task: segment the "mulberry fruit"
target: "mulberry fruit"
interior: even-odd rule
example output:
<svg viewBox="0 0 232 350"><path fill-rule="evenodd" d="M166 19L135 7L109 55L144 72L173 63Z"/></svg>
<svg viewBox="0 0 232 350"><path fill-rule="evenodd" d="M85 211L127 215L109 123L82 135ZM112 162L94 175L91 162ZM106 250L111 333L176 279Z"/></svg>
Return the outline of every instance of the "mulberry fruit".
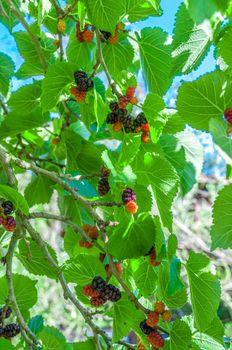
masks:
<svg viewBox="0 0 232 350"><path fill-rule="evenodd" d="M82 247L88 249L92 248L93 246L94 245L90 242L84 240L80 240L79 243L80 247Z"/></svg>
<svg viewBox="0 0 232 350"><path fill-rule="evenodd" d="M89 237L94 240L95 239L99 238L98 237L98 231L96 227L95 226L91 226L91 225L86 224L82 227L83 229L87 235Z"/></svg>
<svg viewBox="0 0 232 350"><path fill-rule="evenodd" d="M85 72L81 71L78 71L74 73L74 79L79 91L88 91L92 89L94 84L92 79L90 78L88 78L88 76Z"/></svg>
<svg viewBox="0 0 232 350"><path fill-rule="evenodd" d="M137 126L141 126L148 123L148 122L143 112L142 112L138 114L135 120L136 120L136 122Z"/></svg>
<svg viewBox="0 0 232 350"><path fill-rule="evenodd" d="M151 252L150 257L149 264L152 266L159 266L160 264L160 262L156 260L157 256L156 258L156 253L155 249Z"/></svg>
<svg viewBox="0 0 232 350"><path fill-rule="evenodd" d="M114 122L113 129L115 132L120 132L122 129L122 125L118 120L115 124Z"/></svg>
<svg viewBox="0 0 232 350"><path fill-rule="evenodd" d="M92 297L90 301L90 303L92 306L99 307L105 304L106 300L103 298L101 297L103 296L99 296L97 297Z"/></svg>
<svg viewBox="0 0 232 350"><path fill-rule="evenodd" d="M126 95L128 98L132 98L134 96L135 90L136 88L133 86L129 86L126 91Z"/></svg>
<svg viewBox="0 0 232 350"><path fill-rule="evenodd" d="M142 136L141 137L141 141L146 144L150 142L150 133L148 132L143 132Z"/></svg>
<svg viewBox="0 0 232 350"><path fill-rule="evenodd" d="M93 38L93 36L94 36L92 31L91 30L87 30L83 32L83 37L84 41L90 43L88 42L92 42Z"/></svg>
<svg viewBox="0 0 232 350"><path fill-rule="evenodd" d="M93 297L95 298L100 296L100 292L98 291L96 291L94 290L92 285L91 284L89 285L84 286L82 290L83 294L89 297Z"/></svg>
<svg viewBox="0 0 232 350"><path fill-rule="evenodd" d="M130 101L130 100L129 98L125 96L121 96L119 99L119 100L118 104L119 108L124 109L126 109L127 106Z"/></svg>
<svg viewBox="0 0 232 350"><path fill-rule="evenodd" d="M116 124L114 123L118 122L118 117L116 113L112 112L113 113L109 113L107 116L106 121L107 124Z"/></svg>
<svg viewBox="0 0 232 350"><path fill-rule="evenodd" d="M164 313L162 315L163 321L170 322L172 318L172 316L171 312L167 310L168 311L164 311Z"/></svg>
<svg viewBox="0 0 232 350"><path fill-rule="evenodd" d="M111 37L111 33L106 31L100 31L102 35L103 39L103 41L109 41L107 40Z"/></svg>
<svg viewBox="0 0 232 350"><path fill-rule="evenodd" d="M58 137L56 137L52 139L52 144L54 145L58 145L60 142L60 138Z"/></svg>
<svg viewBox="0 0 232 350"><path fill-rule="evenodd" d="M150 127L148 123L144 124L142 127L142 131L145 132L150 132Z"/></svg>
<svg viewBox="0 0 232 350"><path fill-rule="evenodd" d="M64 33L64 32L66 28L66 24L63 20L59 20L58 23L58 31L62 33Z"/></svg>
<svg viewBox="0 0 232 350"><path fill-rule="evenodd" d="M232 124L232 108L227 108L224 112L225 119L229 122L228 123Z"/></svg>
<svg viewBox="0 0 232 350"><path fill-rule="evenodd" d="M118 273L121 274L122 274L123 270L123 269L122 265L118 262L116 262L115 265L115 267Z"/></svg>
<svg viewBox="0 0 232 350"><path fill-rule="evenodd" d="M148 314L148 318L146 322L147 322L147 325L151 326L149 327L154 327L158 324L159 320L159 314L156 312L151 312L149 313Z"/></svg>
<svg viewBox="0 0 232 350"><path fill-rule="evenodd" d="M123 191L122 196L122 200L124 204L128 204L127 203L132 201L136 201L136 194L134 190L130 188L127 188Z"/></svg>
<svg viewBox="0 0 232 350"><path fill-rule="evenodd" d="M20 329L19 325L13 323L13 324L6 325L4 328L3 336L7 338L11 338L14 337L20 333Z"/></svg>
<svg viewBox="0 0 232 350"><path fill-rule="evenodd" d="M100 196L103 196L107 194L110 190L110 186L108 180L108 178L104 177L103 177L99 180L98 187L98 192Z"/></svg>
<svg viewBox="0 0 232 350"><path fill-rule="evenodd" d="M16 223L15 219L11 216L8 216L4 225L4 226L7 231L12 232L14 231L16 227Z"/></svg>
<svg viewBox="0 0 232 350"><path fill-rule="evenodd" d="M144 320L140 323L140 327L143 333L147 335L149 335L152 331L153 333L153 331L152 327L148 326L146 320Z"/></svg>
<svg viewBox="0 0 232 350"><path fill-rule="evenodd" d="M111 111L117 111L119 107L118 108L118 103L116 102L111 102L109 108L110 106Z"/></svg>
<svg viewBox="0 0 232 350"><path fill-rule="evenodd" d="M119 289L113 285L112 284L108 284L105 289L101 292L101 295L107 300L109 300L113 302L116 302L121 299L121 293Z"/></svg>
<svg viewBox="0 0 232 350"><path fill-rule="evenodd" d="M133 201L131 201L127 203L126 206L126 210L131 214L135 214L138 210L138 205Z"/></svg>
<svg viewBox="0 0 232 350"><path fill-rule="evenodd" d="M5 201L2 203L2 207L4 210L4 214L7 215L11 214L11 213L13 210L13 203L10 201Z"/></svg>
<svg viewBox="0 0 232 350"><path fill-rule="evenodd" d="M125 27L125 24L121 22L117 24L116 29L120 31L124 31Z"/></svg>
<svg viewBox="0 0 232 350"><path fill-rule="evenodd" d="M79 102L79 103L84 101L86 97L87 94L86 91L78 91L78 92L75 97L76 97L76 101Z"/></svg>
<svg viewBox="0 0 232 350"><path fill-rule="evenodd" d="M110 173L110 170L108 169L104 166L102 166L101 171L101 177L109 177Z"/></svg>
<svg viewBox="0 0 232 350"><path fill-rule="evenodd" d="M164 340L162 336L159 332L153 331L147 336L147 341L151 344L156 348L162 348L164 345Z"/></svg>
<svg viewBox="0 0 232 350"><path fill-rule="evenodd" d="M1 338L4 334L4 329L1 325L0 327L0 336Z"/></svg>
<svg viewBox="0 0 232 350"><path fill-rule="evenodd" d="M110 36L108 40L108 42L112 45L114 45L118 43L119 37L117 31L115 34Z"/></svg>
<svg viewBox="0 0 232 350"><path fill-rule="evenodd" d="M155 308L154 308L157 313L162 314L164 313L165 309L165 304L161 301L157 301L155 304Z"/></svg>
<svg viewBox="0 0 232 350"><path fill-rule="evenodd" d="M94 278L92 282L92 285L94 289L95 290L100 291L100 292L104 290L105 290L105 289L107 285L103 278L99 276L98 276L94 277Z"/></svg>
<svg viewBox="0 0 232 350"><path fill-rule="evenodd" d="M106 256L106 254L102 253L100 253L99 258L99 260L103 263Z"/></svg>
<svg viewBox="0 0 232 350"><path fill-rule="evenodd" d="M88 25L86 24L84 28L84 29L83 33L80 29L80 22L77 22L76 29L76 37L79 42L82 43L86 41L85 38L85 32L88 32ZM89 37L87 34L87 39L89 39Z"/></svg>
<svg viewBox="0 0 232 350"><path fill-rule="evenodd" d="M1 308L0 311L0 318L1 318L3 317L3 313L4 311L4 318L6 319L10 317L12 313L12 309L9 307L8 306L6 310L3 309L5 308Z"/></svg>
<svg viewBox="0 0 232 350"><path fill-rule="evenodd" d="M130 103L133 105L137 105L138 103L138 99L136 97L132 97L130 100Z"/></svg>

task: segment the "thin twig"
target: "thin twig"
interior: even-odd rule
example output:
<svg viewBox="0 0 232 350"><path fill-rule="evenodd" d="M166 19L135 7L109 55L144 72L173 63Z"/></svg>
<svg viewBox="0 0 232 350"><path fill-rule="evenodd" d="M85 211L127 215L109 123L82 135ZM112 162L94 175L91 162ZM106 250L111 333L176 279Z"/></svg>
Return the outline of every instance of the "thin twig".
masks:
<svg viewBox="0 0 232 350"><path fill-rule="evenodd" d="M100 250L105 253L105 251L103 247L95 240L93 240L88 236L86 234L84 230L76 224L74 223L66 217L48 213L40 212L36 212L38 213L31 213L28 218L31 219L35 219L42 218L46 219L59 221L63 222L67 225L73 228L73 230L79 234L84 240L91 243L95 246Z"/></svg>
<svg viewBox="0 0 232 350"><path fill-rule="evenodd" d="M101 62L100 63L106 75L108 82L111 87L113 93L114 93L119 99L122 95L118 89L118 88L109 71L104 59L102 51L101 42L101 34L99 30L97 29L95 29L97 42L98 54L97 62Z"/></svg>
<svg viewBox="0 0 232 350"><path fill-rule="evenodd" d="M112 206L120 207L124 205L124 203L120 202L103 202L97 201L95 202L91 202L91 205L94 207L104 206L109 207L114 207Z"/></svg>
<svg viewBox="0 0 232 350"><path fill-rule="evenodd" d="M8 298L7 302L8 304L12 304L14 309L20 326L21 332L26 342L31 349L36 350L36 346L37 340L34 334L29 328L25 322L17 303L16 297L15 297L13 281L12 276L12 266L14 251L16 247L18 239L20 238L20 234L18 230L19 229L16 229L13 234L9 245L8 251L4 259L6 262L6 275L8 286ZM33 341L28 337L30 336L33 340Z"/></svg>
<svg viewBox="0 0 232 350"><path fill-rule="evenodd" d="M0 105L3 110L4 114L8 114L9 113L8 109L3 100L1 96L0 97Z"/></svg>
<svg viewBox="0 0 232 350"><path fill-rule="evenodd" d="M46 72L48 66L43 52L40 46L40 43L38 39L31 30L29 26L23 17L20 12L16 7L11 0L6 0L6 2L8 5L10 9L15 15L20 22L26 30L32 41L33 42L38 55L39 59L44 70Z"/></svg>

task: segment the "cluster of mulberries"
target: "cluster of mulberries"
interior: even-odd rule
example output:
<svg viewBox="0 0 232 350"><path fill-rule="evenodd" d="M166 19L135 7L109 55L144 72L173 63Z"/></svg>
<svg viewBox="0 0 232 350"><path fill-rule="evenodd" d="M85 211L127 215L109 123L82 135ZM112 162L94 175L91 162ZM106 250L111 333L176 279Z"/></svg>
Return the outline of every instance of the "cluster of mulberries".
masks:
<svg viewBox="0 0 232 350"><path fill-rule="evenodd" d="M20 329L19 325L15 324L16 323L12 323L2 327L4 326L0 326L0 337L3 337L7 339L14 337L20 333ZM11 316L12 312L12 311L10 307L5 308L1 308L0 310L0 314L1 324L3 321L3 319L7 319Z"/></svg>
<svg viewBox="0 0 232 350"><path fill-rule="evenodd" d="M15 230L16 226L16 222L13 216L8 215L11 214L13 210L13 203L10 201L5 201L1 204L0 213L0 222L7 231L12 232Z"/></svg>
<svg viewBox="0 0 232 350"><path fill-rule="evenodd" d="M115 102L111 102L110 105L111 112L107 115L106 122L108 124L113 124L113 130L117 132L122 131L122 127L126 133L137 133L142 132L142 136L141 138L144 143L148 143L150 140L150 130L148 122L145 116L142 112L138 114L135 119L129 112L128 112L126 108L121 108L119 107L119 103Z"/></svg>
<svg viewBox="0 0 232 350"><path fill-rule="evenodd" d="M157 327L159 320L160 316L162 316L163 321L167 321L167 322L171 321L172 316L170 311L165 309L165 305L162 301L157 301L154 306L154 311L149 312L146 320L144 320L140 323L140 327L143 333L147 335L147 341L151 344L156 348L162 348L164 345L164 339L162 335L157 331Z"/></svg>
<svg viewBox="0 0 232 350"><path fill-rule="evenodd" d="M77 22L76 29L76 36L77 40L81 43L86 42L92 42L94 36L93 32L88 24L85 24L84 29L85 30L81 31L80 24L80 22Z"/></svg>
<svg viewBox="0 0 232 350"><path fill-rule="evenodd" d="M100 196L104 196L105 195L110 191L110 187L108 179L110 174L110 172L104 165L101 169L101 175L98 184L98 192Z"/></svg>
<svg viewBox="0 0 232 350"><path fill-rule="evenodd" d="M115 286L111 284L107 284L105 280L101 277L97 276L93 279L91 284L87 285L83 288L83 294L91 298L90 301L91 305L97 307L104 305L107 301L116 302L121 299L121 293L119 289Z"/></svg>
<svg viewBox="0 0 232 350"><path fill-rule="evenodd" d="M122 201L125 206L126 206L126 210L131 214L135 214L136 213L138 209L138 205L136 203L136 194L133 189L129 188L126 188L122 193Z"/></svg>
<svg viewBox="0 0 232 350"><path fill-rule="evenodd" d="M113 36L110 32L104 31L100 31L102 35L102 40L103 42L107 42L111 44L112 45L117 44L119 39L119 33L120 31L124 32L125 30L125 25L121 22L119 23L118 23L115 30L114 34Z"/></svg>
<svg viewBox="0 0 232 350"><path fill-rule="evenodd" d="M88 77L88 75L83 71L76 71L74 74L74 79L76 84L77 85L70 88L70 93L76 98L77 102L83 102L85 99L88 91L92 89L93 89L94 83L92 79Z"/></svg>
<svg viewBox="0 0 232 350"><path fill-rule="evenodd" d="M88 224L84 224L82 228L83 230L86 234L91 240L95 240L97 239L99 234L98 230L96 226L92 226ZM93 247L93 243L90 242L85 240L80 240L79 243L80 246L88 249Z"/></svg>

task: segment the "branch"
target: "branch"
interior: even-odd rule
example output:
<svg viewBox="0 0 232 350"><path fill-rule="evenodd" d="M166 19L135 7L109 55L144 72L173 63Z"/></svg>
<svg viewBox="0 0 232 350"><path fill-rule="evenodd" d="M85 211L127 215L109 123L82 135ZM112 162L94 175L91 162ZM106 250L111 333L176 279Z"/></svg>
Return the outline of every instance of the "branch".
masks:
<svg viewBox="0 0 232 350"><path fill-rule="evenodd" d="M28 218L31 219L43 218L44 219L55 220L63 222L67 225L73 228L73 230L79 234L84 240L91 243L95 246L100 250L105 253L105 251L103 247L94 240L93 240L88 236L86 234L84 230L76 224L74 223L66 217L53 214L46 213L42 212L37 212L39 213L31 213Z"/></svg>
<svg viewBox="0 0 232 350"><path fill-rule="evenodd" d="M93 207L99 206L114 207L112 206L120 207L124 205L124 203L120 202L103 202L97 201L95 202L90 202Z"/></svg>
<svg viewBox="0 0 232 350"><path fill-rule="evenodd" d="M10 9L15 15L20 22L26 30L31 39L34 44L36 50L42 66L44 70L45 73L47 69L48 68L47 63L42 50L40 46L40 43L38 39L31 30L27 23L23 17L20 12L12 2L11 0L6 0L6 2L8 5Z"/></svg>
<svg viewBox="0 0 232 350"><path fill-rule="evenodd" d="M28 345L30 350L31 349L36 350L36 346L37 340L34 334L29 328L25 322L17 303L16 297L15 297L13 281L12 276L12 266L14 251L16 247L18 239L20 238L20 234L18 230L15 230L15 231L12 236L9 246L8 251L4 259L6 262L6 276L8 284L8 298L7 302L8 304L12 304L16 314L22 335ZM32 340L30 338L31 336Z"/></svg>
<svg viewBox="0 0 232 350"><path fill-rule="evenodd" d="M107 335L102 329L95 325L95 323L92 319L91 313L84 307L82 305L70 289L66 281L62 272L54 259L49 252L46 243L42 239L37 231L33 228L29 222L23 214L20 214L24 226L27 230L32 238L38 245L40 247L43 254L45 258L50 264L56 274L61 284L62 288L64 292L64 297L72 302L80 312L85 320L92 330L94 335L97 334L101 335L104 339L109 350L111 347L111 339Z"/></svg>
<svg viewBox="0 0 232 350"><path fill-rule="evenodd" d="M108 82L111 87L112 91L118 98L122 96L122 95L118 89L118 88L115 82L111 76L107 66L104 59L101 46L101 34L99 30L97 29L95 29L97 42L98 52L97 64L98 63L100 63L106 75Z"/></svg>
<svg viewBox="0 0 232 350"><path fill-rule="evenodd" d="M0 97L0 105L3 110L4 114L8 114L9 112L1 96Z"/></svg>
<svg viewBox="0 0 232 350"><path fill-rule="evenodd" d="M17 181L12 169L10 165L10 159L3 150L4 149L0 148L0 160L3 165L5 171L8 179L8 182L9 186L14 187L16 187Z"/></svg>

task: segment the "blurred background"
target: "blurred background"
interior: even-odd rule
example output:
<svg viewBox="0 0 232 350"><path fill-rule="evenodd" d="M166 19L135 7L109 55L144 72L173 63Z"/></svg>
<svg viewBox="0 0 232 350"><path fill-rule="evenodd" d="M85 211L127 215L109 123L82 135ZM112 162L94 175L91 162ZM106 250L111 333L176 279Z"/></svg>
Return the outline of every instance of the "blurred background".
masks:
<svg viewBox="0 0 232 350"><path fill-rule="evenodd" d="M189 250L202 251L211 257L216 267L216 272L222 281L222 297L223 301L220 306L219 313L220 317L226 326L226 331L228 336L232 334L232 252L220 250L210 253L210 241L209 230L212 218L212 204L219 190L225 185L226 165L224 160L214 147L210 134L193 131L204 148L204 164L199 182L185 198L178 197L173 205L174 215L174 232L179 238L179 257L183 259L187 258ZM32 311L32 315L42 314L46 323L59 328L70 341L84 338L86 330L82 317L76 311L71 304L64 301L61 289L58 284L45 278L41 277L38 283L40 292L39 301ZM154 27L159 26L171 35L173 29L176 13L182 1L178 0L161 0L161 6L165 13L160 17L154 17L127 27L127 29L136 31L148 26ZM182 80L189 81L194 80L200 76L215 69L216 62L213 55L213 47L200 66L194 73L175 79L172 86L165 96L165 101L168 107L175 107L176 95ZM45 239L47 239L57 252L61 262L66 258L63 248L63 228L61 223L37 220L36 224ZM17 70L23 61L18 52L13 38L4 26L0 23L0 33L1 51L12 57ZM57 199L54 195L52 205L44 207L48 212L58 213ZM30 79L22 81L13 78L13 91L30 82ZM110 333L109 319L101 316L95 316ZM138 90L142 101L145 89L141 76L138 80ZM25 273L23 266L15 258L15 271ZM188 306L184 309L179 311L179 317L189 312ZM27 184L29 179L20 179L22 188ZM21 25L14 27L14 31L22 30ZM33 211L39 211L44 208L37 206Z"/></svg>

